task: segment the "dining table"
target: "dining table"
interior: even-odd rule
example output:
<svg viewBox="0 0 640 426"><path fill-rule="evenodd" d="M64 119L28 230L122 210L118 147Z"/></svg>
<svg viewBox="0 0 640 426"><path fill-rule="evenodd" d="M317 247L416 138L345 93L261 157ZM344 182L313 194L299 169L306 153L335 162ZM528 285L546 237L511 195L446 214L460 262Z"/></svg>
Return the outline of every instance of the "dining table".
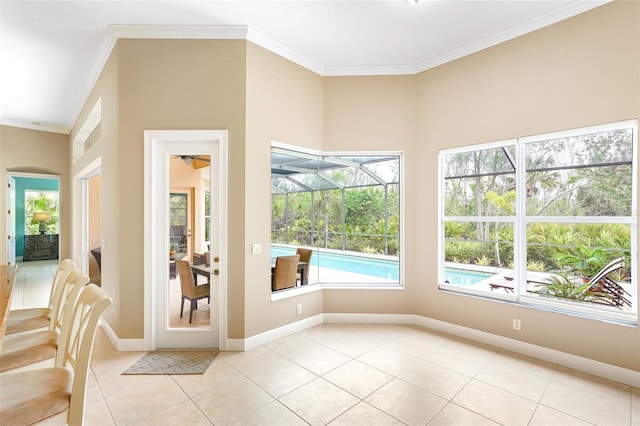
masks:
<svg viewBox="0 0 640 426"><path fill-rule="evenodd" d="M198 283L197 276L200 275L206 277L209 284L210 280L211 266L207 266L204 264L192 264L191 267L195 282ZM297 270L301 275L301 285L305 285L308 284L308 262L299 261ZM276 258L271 258L271 272L273 273L275 269Z"/></svg>
<svg viewBox="0 0 640 426"><path fill-rule="evenodd" d="M10 265L2 264L0 267L0 349L1 349L6 329L7 320L11 304L11 300L15 284L15 280L17 273L17 265Z"/></svg>

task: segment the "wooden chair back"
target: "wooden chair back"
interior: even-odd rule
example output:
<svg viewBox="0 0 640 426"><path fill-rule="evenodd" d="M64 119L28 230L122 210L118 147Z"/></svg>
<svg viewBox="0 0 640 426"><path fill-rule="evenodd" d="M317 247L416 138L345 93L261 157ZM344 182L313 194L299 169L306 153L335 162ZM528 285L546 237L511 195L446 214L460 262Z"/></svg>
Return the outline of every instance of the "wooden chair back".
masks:
<svg viewBox="0 0 640 426"><path fill-rule="evenodd" d="M195 285L196 285L191 267L188 261L180 260L175 260L178 273L180 277L181 290L183 295L189 298L195 297Z"/></svg>
<svg viewBox="0 0 640 426"><path fill-rule="evenodd" d="M291 256L280 256L276 258L276 263L272 283L272 290L280 290L286 288L294 287L296 284L296 274L300 257L300 255L293 255Z"/></svg>
<svg viewBox="0 0 640 426"><path fill-rule="evenodd" d="M300 256L299 260L302 262L307 262L308 264L311 260L311 259L313 251L314 250L302 248L297 248L296 253Z"/></svg>

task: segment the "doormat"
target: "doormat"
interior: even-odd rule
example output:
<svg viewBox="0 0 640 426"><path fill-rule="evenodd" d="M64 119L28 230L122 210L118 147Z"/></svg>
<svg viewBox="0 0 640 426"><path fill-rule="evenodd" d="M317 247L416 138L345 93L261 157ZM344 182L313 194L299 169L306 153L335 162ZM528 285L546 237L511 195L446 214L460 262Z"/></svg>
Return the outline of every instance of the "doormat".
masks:
<svg viewBox="0 0 640 426"><path fill-rule="evenodd" d="M188 351L176 350L170 351L156 351L148 353L121 374L126 375L178 375L203 374L218 354L218 350L192 350Z"/></svg>

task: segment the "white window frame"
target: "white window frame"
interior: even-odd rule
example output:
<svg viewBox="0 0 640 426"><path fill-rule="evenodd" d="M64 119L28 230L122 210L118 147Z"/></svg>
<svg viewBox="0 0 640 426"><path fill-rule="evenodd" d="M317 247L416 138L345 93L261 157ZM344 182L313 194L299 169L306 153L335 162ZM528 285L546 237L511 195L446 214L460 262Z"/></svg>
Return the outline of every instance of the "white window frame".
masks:
<svg viewBox="0 0 640 426"><path fill-rule="evenodd" d="M638 275L637 268L637 171L638 123L636 119L563 131L517 138L444 150L439 151L438 164L439 168L438 207L438 285L440 290L505 301L532 307L585 317L615 321L621 323L637 325L638 321L637 293L638 289L637 280ZM527 144L566 137L570 137L630 128L633 132L632 183L631 217L609 217L587 216L582 217L526 216L526 152L524 148ZM618 223L630 226L630 234L632 286L630 299L633 307L625 312L613 307L589 305L567 302L560 299L545 298L528 295L526 289L526 264L527 242L526 233L528 224L541 222L558 223ZM491 216L447 217L444 213L445 192L444 165L444 157L453 154L501 147L515 144L516 150L516 195L515 216ZM490 292L444 283L445 255L445 241L444 228L447 221L454 222L488 222L492 221L514 223L514 292L510 294L503 292Z"/></svg>

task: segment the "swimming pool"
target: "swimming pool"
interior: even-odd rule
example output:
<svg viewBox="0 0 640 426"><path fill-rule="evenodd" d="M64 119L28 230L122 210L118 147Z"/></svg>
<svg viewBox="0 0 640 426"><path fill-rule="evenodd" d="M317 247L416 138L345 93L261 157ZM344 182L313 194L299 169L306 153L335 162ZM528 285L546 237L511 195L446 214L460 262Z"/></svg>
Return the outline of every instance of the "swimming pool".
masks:
<svg viewBox="0 0 640 426"><path fill-rule="evenodd" d="M345 254L326 252L314 252L311 261L311 266L327 268L364 275L392 280L399 281L399 265L398 261L389 260ZM295 254L295 248L271 246L271 257L291 255Z"/></svg>
<svg viewBox="0 0 640 426"><path fill-rule="evenodd" d="M311 261L312 266L335 269L336 270L392 280L398 282L399 280L399 265L398 261L375 258L344 253L333 253L332 252L315 252ZM451 285L466 286L470 286L492 275L493 274L457 269L445 268L445 278ZM295 254L295 248L276 246L271 246L271 257L283 256Z"/></svg>

